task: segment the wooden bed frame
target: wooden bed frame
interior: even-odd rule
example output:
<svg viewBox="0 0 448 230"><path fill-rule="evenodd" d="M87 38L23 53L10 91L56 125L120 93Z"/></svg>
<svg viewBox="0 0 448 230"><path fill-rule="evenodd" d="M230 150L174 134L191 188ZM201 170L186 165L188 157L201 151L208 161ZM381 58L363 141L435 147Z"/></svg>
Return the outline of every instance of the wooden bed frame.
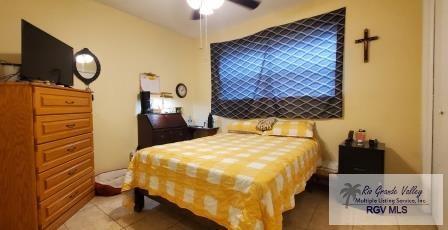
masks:
<svg viewBox="0 0 448 230"><path fill-rule="evenodd" d="M153 200L154 200L160 203L167 203L165 202L173 203L163 198L164 197L149 195L149 194L147 190L139 188L134 188L134 211L136 212L140 212L143 210L144 206L144 197L146 196ZM312 192L312 184L315 185L327 187L328 185L328 177L323 177L315 173L311 177L307 182L305 189L306 191L311 192ZM323 181L325 183L322 183L322 179Z"/></svg>
<svg viewBox="0 0 448 230"><path fill-rule="evenodd" d="M144 189L138 188L134 188L134 211L136 212L140 212L143 210L145 202L144 203L144 198L145 196L161 204L165 204L169 203L173 204L177 206L178 205L160 196L149 195L148 191Z"/></svg>
<svg viewBox="0 0 448 230"><path fill-rule="evenodd" d="M144 196L146 196L150 197L147 190L142 189L138 188L134 188L134 211L136 212L140 212L143 210L144 206ZM151 199L156 197L151 196Z"/></svg>

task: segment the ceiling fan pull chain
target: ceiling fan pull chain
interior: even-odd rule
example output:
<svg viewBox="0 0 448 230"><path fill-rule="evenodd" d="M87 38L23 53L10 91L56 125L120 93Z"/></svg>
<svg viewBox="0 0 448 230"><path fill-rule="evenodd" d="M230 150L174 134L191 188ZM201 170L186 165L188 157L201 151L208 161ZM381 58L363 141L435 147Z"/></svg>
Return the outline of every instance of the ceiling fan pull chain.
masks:
<svg viewBox="0 0 448 230"><path fill-rule="evenodd" d="M199 12L200 18L200 49L203 49L204 47L204 43L203 45L204 40L203 33L204 33L203 29L204 23L203 24L204 17L205 16L200 13ZM204 1L206 0L201 0L200 6L200 10L205 4Z"/></svg>
<svg viewBox="0 0 448 230"><path fill-rule="evenodd" d="M205 45L207 49L208 46L208 15L205 15Z"/></svg>
<svg viewBox="0 0 448 230"><path fill-rule="evenodd" d="M200 43L200 47L198 48L202 49L203 48L202 43L202 16L200 13L199 16L200 17L199 19L200 33L200 37L199 39Z"/></svg>

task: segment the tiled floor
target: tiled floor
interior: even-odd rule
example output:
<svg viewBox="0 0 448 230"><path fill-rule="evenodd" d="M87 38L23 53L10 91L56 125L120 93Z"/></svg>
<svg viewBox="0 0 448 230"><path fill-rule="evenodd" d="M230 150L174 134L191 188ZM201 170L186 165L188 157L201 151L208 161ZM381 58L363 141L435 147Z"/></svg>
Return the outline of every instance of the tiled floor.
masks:
<svg viewBox="0 0 448 230"><path fill-rule="evenodd" d="M137 230L142 229L160 230L158 229L181 230L222 229L224 229L213 222L201 217L196 216L187 210L181 209L170 203L159 204L158 202L148 199L145 200L145 209L140 213L131 212L122 206L122 195L111 197L96 197L91 201L70 219L59 229L64 230L86 230L93 229L97 230L108 229L133 229ZM296 207L284 214L283 228L289 230L323 230L327 229L332 230L384 230L436 230L435 226L328 226L328 193L324 190L316 188L311 191L313 192L306 191L296 196Z"/></svg>

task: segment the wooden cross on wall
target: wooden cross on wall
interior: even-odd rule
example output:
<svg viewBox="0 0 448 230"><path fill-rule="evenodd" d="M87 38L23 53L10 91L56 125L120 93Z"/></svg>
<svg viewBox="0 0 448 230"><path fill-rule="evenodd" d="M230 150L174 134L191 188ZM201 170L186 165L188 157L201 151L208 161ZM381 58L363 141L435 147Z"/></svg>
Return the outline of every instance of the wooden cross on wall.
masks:
<svg viewBox="0 0 448 230"><path fill-rule="evenodd" d="M369 60L369 42L374 41L379 39L379 37L377 36L369 37L369 31L370 30L366 29L364 31L364 38L356 40L355 41L356 44L361 43L363 43L364 47L364 63L367 63Z"/></svg>

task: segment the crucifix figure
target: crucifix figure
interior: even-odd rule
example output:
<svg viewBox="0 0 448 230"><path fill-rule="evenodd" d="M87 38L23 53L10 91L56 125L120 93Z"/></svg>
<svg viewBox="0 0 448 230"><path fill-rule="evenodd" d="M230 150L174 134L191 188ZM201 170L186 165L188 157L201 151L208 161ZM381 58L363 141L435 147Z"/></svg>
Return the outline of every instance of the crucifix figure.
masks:
<svg viewBox="0 0 448 230"><path fill-rule="evenodd" d="M369 42L376 40L380 39L379 38L378 36L369 37L369 31L370 30L366 29L364 31L364 38L356 40L355 42L356 44L361 43L363 43L364 49L364 63L367 63L369 60Z"/></svg>

